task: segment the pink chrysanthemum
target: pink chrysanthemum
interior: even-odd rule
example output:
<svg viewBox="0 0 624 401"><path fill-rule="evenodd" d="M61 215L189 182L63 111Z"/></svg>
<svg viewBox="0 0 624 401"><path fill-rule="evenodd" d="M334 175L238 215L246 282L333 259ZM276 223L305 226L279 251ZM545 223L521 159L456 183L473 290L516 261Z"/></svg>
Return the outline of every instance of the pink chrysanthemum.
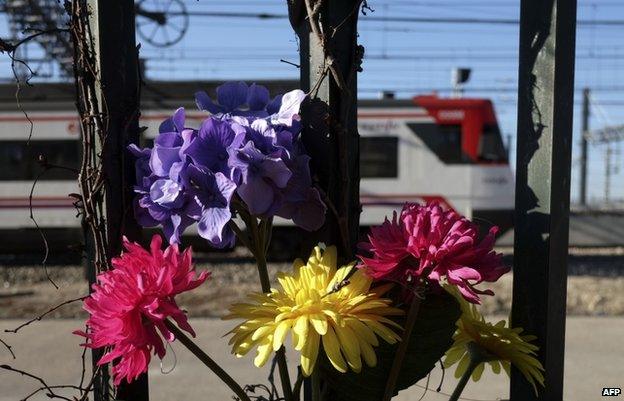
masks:
<svg viewBox="0 0 624 401"><path fill-rule="evenodd" d="M478 227L467 219L451 210L446 211L435 202L423 206L413 203L406 203L399 216L395 211L392 221L386 219L381 226L371 228L368 242L360 244L361 248L369 253L369 256L360 256L362 266L369 275L378 280L392 280L410 284L421 278L436 282L444 278L448 283L456 286L467 301L480 304L479 294L493 295L491 290L481 291L474 286L482 282L493 282L510 269L502 263L501 254L497 254L493 249L497 227L492 228L482 241L478 242Z"/></svg>
<svg viewBox="0 0 624 401"><path fill-rule="evenodd" d="M125 379L130 382L147 370L152 351L162 359L165 354L165 348L161 336L168 342L172 342L175 338L165 325L164 320L170 317L184 330L195 336L184 312L179 308L174 299L175 295L196 288L210 276L206 270L197 276L191 261L191 248L186 249L183 253L179 252L177 245L172 245L161 251L162 238L155 234L152 239L149 252L137 244L124 239L124 246L127 251L119 257L112 260L113 269L97 276L97 283L92 286L93 293L84 301L84 308L90 315L87 324L90 329L86 332L78 331L74 332L87 338L86 346L90 348L110 347L109 351L97 362L101 365L120 358L112 369L115 386Z"/></svg>

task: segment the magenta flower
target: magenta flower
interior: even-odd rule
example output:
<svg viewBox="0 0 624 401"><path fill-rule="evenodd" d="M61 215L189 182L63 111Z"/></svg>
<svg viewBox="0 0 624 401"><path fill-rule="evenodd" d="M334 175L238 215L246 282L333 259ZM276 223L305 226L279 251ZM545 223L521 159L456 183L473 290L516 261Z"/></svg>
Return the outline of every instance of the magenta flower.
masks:
<svg viewBox="0 0 624 401"><path fill-rule="evenodd" d="M363 269L374 279L398 281L406 284L425 280L438 284L443 280L452 285L456 286L465 299L474 303L480 303L479 294L494 295L490 290L481 291L474 287L483 282L494 282L510 269L502 263L501 254L497 254L493 249L497 227L493 227L481 241L478 240L478 227L467 219L451 210L445 211L436 202L423 206L409 202L403 208L399 216L395 213L391 222L387 219L381 226L371 228L369 240L359 246L370 255L360 257Z"/></svg>
<svg viewBox="0 0 624 401"><path fill-rule="evenodd" d="M119 385L124 378L129 383L147 370L152 352L162 359L165 354L163 339L171 343L175 338L172 332L168 330L164 322L169 317L181 328L194 336L195 334L188 322L185 313L179 308L174 299L175 295L196 288L210 276L206 270L197 276L192 264L190 247L180 254L177 245L172 245L161 251L162 238L155 234L152 239L149 252L136 243L132 243L124 238L124 246L127 251L119 257L112 260L113 269L100 274L92 288L93 292L84 302L84 308L90 315L87 324L89 328L87 332L77 331L73 333L86 337L87 341L84 346L91 348L111 347L98 362L99 366L120 359L112 368L115 385Z"/></svg>

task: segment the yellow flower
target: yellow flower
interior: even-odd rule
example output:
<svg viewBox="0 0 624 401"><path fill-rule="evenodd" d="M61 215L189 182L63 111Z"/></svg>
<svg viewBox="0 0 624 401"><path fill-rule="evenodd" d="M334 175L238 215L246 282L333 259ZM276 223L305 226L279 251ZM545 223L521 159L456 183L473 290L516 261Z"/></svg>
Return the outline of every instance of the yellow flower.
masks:
<svg viewBox="0 0 624 401"><path fill-rule="evenodd" d="M256 293L249 296L249 303L234 304L225 319L245 319L229 333L234 334L229 342L235 355L239 357L247 354L254 346L258 348L254 362L257 367L264 366L273 351L277 351L284 344L287 334L291 332L293 347L301 353L300 361L303 374L308 377L313 371L321 345L333 366L343 374L349 368L358 373L362 367L362 357L368 366L376 366L377 359L373 347L379 345L377 335L392 345L401 338L387 326L401 327L383 316L403 314L401 310L390 306L391 301L380 297L390 288L385 286L370 290L372 280L358 270L346 281L347 274L355 267L353 263L336 270L337 256L336 247L328 247L324 252L317 245L306 264L300 259L294 261L294 274L279 273L278 278L281 289L273 289L267 294Z"/></svg>
<svg viewBox="0 0 624 401"><path fill-rule="evenodd" d="M477 365L472 374L472 379L477 382L483 373L486 363L490 365L494 374L499 374L502 366L509 376L511 363L518 368L537 393L536 383L544 385L543 368L535 356L538 347L530 342L537 338L532 335L522 335L523 328L510 328L504 319L494 324L487 322L477 310L476 306L465 301L462 296L456 297L462 308L462 315L457 322L457 330L454 336L454 345L447 351L443 364L447 368L459 362L455 374L456 379L461 377L469 367L471 357L483 361Z"/></svg>

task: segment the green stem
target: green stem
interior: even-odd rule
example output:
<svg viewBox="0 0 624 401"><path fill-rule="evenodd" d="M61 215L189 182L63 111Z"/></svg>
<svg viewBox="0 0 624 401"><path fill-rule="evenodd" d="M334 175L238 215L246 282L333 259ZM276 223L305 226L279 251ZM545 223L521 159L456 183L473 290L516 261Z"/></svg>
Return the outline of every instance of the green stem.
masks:
<svg viewBox="0 0 624 401"><path fill-rule="evenodd" d="M252 216L250 220L250 226L252 237L253 249L252 253L254 253L256 259L262 290L265 293L269 293L271 290L266 258L266 246L263 233L259 228L256 218Z"/></svg>
<svg viewBox="0 0 624 401"><path fill-rule="evenodd" d="M411 302L406 321L402 337L397 349L386 385L383 398L384 401L390 401L394 394L396 385L408 347L410 338L418 316L421 300L417 293L415 293Z"/></svg>
<svg viewBox="0 0 624 401"><path fill-rule="evenodd" d="M312 401L321 401L321 384L319 371L318 367L312 372L311 379Z"/></svg>
<svg viewBox="0 0 624 401"><path fill-rule="evenodd" d="M461 395L473 372L476 368L482 362L479 358L470 357L470 362L465 372L462 376L455 389L449 399L449 401L458 401L460 396Z"/></svg>
<svg viewBox="0 0 624 401"><path fill-rule="evenodd" d="M256 259L262 291L268 294L271 290L266 257L270 235L270 226L271 222L263 220L259 228L256 217L252 216L246 222L251 232L252 245L252 252ZM293 394L290 380L284 347L282 346L276 353L277 364L284 397L286 401L294 401Z"/></svg>
<svg viewBox="0 0 624 401"><path fill-rule="evenodd" d="M299 401L300 397L301 389L304 379L303 375L300 368L298 373L297 378L293 387L293 400L295 401Z"/></svg>
<svg viewBox="0 0 624 401"><path fill-rule="evenodd" d="M249 397L235 380L212 359L172 322L168 320L165 320L165 325L184 346L219 377L236 395L242 401L250 401Z"/></svg>

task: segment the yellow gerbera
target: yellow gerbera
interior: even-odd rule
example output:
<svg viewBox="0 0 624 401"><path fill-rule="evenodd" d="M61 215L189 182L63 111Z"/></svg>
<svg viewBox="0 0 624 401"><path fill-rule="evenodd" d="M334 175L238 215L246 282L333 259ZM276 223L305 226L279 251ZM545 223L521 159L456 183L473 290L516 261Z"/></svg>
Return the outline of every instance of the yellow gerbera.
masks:
<svg viewBox="0 0 624 401"><path fill-rule="evenodd" d="M484 317L479 313L475 305L468 303L461 296L456 297L462 308L462 315L457 322L457 330L453 338L455 342L446 353L443 364L447 368L459 362L454 377L459 378L464 375L471 364L471 359L481 361L474 369L471 376L474 381L478 381L481 377L486 363L490 365L494 374L499 374L502 366L509 376L511 363L518 368L537 393L536 382L543 386L544 382L543 373L544 369L535 356L538 347L530 342L537 338L532 335L522 335L523 328L510 328L506 321L502 320L494 324L485 321Z"/></svg>
<svg viewBox="0 0 624 401"><path fill-rule="evenodd" d="M372 280L358 270L346 281L346 277L354 267L354 263L336 269L337 253L335 246L329 247L324 251L317 245L306 264L300 259L294 261L294 274L279 273L278 278L281 289L273 289L267 294L257 293L249 296L250 303L233 304L226 319L245 319L229 333L234 334L229 342L235 355L239 357L247 354L253 347L257 347L257 355L254 360L255 366L260 367L266 363L273 351L277 351L282 346L289 331L291 332L293 347L301 353L300 361L303 374L308 377L313 371L321 344L331 364L339 371L344 373L349 368L358 373L362 368L362 357L368 366L375 366L377 361L373 347L378 345L377 335L392 345L401 338L387 326L401 327L383 316L403 314L401 310L390 306L392 300L380 298L389 286L370 289Z"/></svg>

